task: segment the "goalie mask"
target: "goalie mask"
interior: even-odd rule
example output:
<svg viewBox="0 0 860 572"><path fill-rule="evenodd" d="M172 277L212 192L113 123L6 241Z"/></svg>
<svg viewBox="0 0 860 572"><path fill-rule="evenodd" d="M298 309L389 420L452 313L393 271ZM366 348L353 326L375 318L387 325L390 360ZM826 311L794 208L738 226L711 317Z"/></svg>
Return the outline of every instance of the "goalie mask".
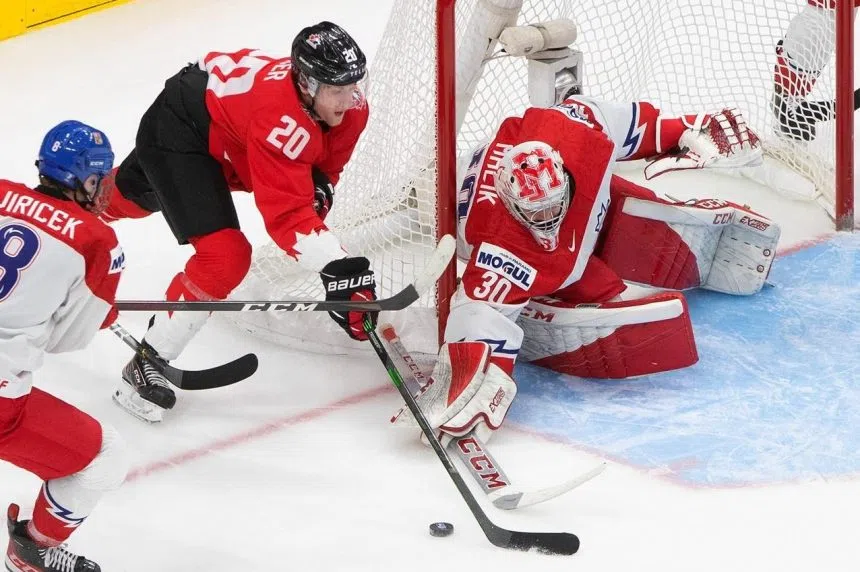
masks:
<svg viewBox="0 0 860 572"><path fill-rule="evenodd" d="M537 141L528 141L510 148L503 156L495 178L496 190L509 211L533 236L538 243L547 251L554 251L558 244L558 233L571 201L569 179L563 168L563 162L559 153L548 144Z"/></svg>

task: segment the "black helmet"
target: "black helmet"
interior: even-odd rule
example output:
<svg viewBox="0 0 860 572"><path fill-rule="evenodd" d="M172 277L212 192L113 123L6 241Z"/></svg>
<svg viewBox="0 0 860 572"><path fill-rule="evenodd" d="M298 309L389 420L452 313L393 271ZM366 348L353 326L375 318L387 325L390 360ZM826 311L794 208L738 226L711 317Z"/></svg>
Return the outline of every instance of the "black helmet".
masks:
<svg viewBox="0 0 860 572"><path fill-rule="evenodd" d="M302 29L295 38L292 45L291 58L295 69L302 74L321 83L338 86L356 83L364 77L366 72L366 58L356 42L346 31L331 22L323 21L318 24Z"/></svg>

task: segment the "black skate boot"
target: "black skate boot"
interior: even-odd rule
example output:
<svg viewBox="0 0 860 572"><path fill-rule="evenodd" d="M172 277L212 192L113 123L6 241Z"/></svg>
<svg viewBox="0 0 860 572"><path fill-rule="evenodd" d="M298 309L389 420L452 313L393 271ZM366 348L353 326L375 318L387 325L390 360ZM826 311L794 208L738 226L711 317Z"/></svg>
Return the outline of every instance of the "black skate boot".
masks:
<svg viewBox="0 0 860 572"><path fill-rule="evenodd" d="M6 569L11 572L100 572L101 568L94 562L70 552L62 545L55 547L45 547L41 546L31 539L26 531L28 521L18 522L19 506L11 503L7 512L7 523L9 534L9 541L5 561Z"/></svg>
<svg viewBox="0 0 860 572"><path fill-rule="evenodd" d="M142 420L153 423L162 421L164 411L174 408L176 397L169 383L153 365L149 360L136 354L124 368L122 374L123 381L114 393L113 397L116 402L130 413ZM159 359L156 351L144 341L141 344L147 353Z"/></svg>

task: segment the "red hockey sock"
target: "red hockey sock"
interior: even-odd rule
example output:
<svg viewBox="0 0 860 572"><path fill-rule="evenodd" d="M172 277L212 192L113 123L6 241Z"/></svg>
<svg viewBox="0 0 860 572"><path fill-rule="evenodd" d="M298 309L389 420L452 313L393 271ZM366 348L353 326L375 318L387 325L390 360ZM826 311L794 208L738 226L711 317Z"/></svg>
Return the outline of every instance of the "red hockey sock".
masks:
<svg viewBox="0 0 860 572"><path fill-rule="evenodd" d="M56 546L66 541L69 537L85 519L89 515L81 515L75 514L68 508L61 506L51 494L49 485L45 483L42 487L36 501L32 520L28 523L27 530L28 534L36 543L46 546Z"/></svg>

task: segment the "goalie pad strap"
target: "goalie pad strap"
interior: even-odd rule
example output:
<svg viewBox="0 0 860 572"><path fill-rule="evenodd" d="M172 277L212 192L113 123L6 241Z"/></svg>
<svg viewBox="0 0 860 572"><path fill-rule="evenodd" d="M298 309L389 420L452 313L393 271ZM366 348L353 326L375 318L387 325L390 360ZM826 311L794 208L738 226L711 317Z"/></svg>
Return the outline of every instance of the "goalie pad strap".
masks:
<svg viewBox="0 0 860 572"><path fill-rule="evenodd" d="M526 335L521 352L522 358L534 364L566 374L594 378L623 378L654 373L687 367L697 362L698 356L686 302L682 294L666 292L631 301L575 306L550 298L533 299L522 313L519 322Z"/></svg>

